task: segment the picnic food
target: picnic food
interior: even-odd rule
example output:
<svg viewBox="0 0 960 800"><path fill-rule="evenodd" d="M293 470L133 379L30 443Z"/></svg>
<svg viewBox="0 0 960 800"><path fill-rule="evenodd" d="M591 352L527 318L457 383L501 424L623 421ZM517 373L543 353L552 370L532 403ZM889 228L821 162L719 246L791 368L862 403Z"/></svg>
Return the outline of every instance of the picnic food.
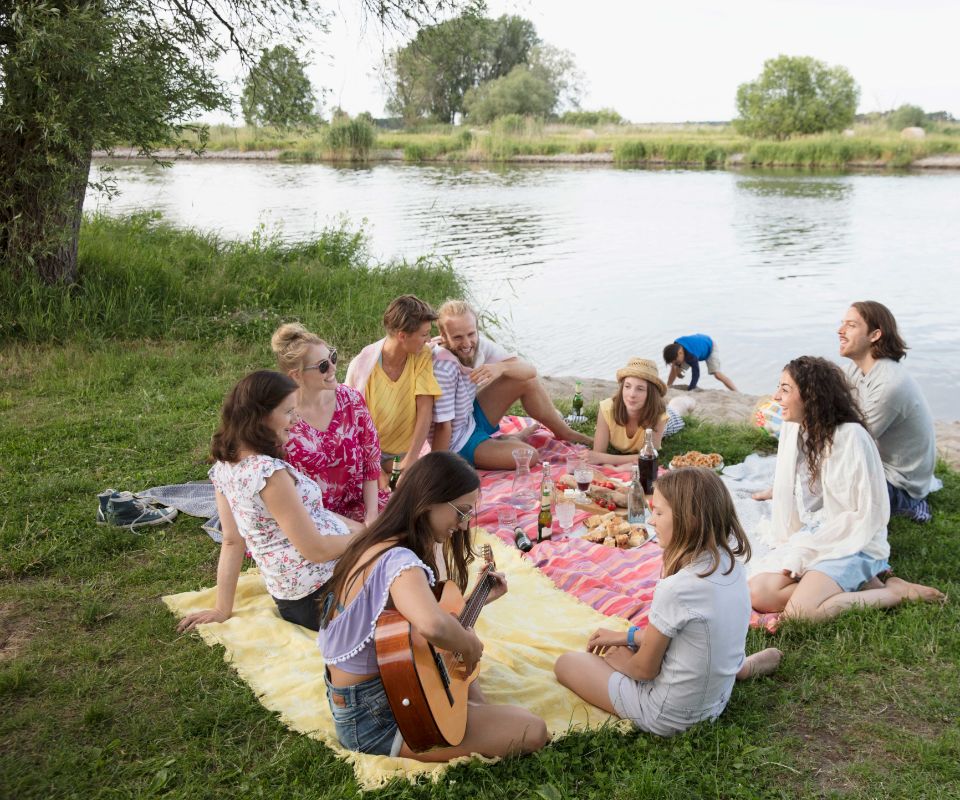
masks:
<svg viewBox="0 0 960 800"><path fill-rule="evenodd" d="M723 459L721 455L717 453L704 454L698 451L689 451L691 452L676 456L671 460L670 464L671 468L690 467L704 467L712 469L716 469L722 465Z"/></svg>
<svg viewBox="0 0 960 800"><path fill-rule="evenodd" d="M613 513L601 515L593 515L584 522L589 531L583 539L591 542L624 549L641 545L648 540L647 532L643 526L629 524L624 519Z"/></svg>

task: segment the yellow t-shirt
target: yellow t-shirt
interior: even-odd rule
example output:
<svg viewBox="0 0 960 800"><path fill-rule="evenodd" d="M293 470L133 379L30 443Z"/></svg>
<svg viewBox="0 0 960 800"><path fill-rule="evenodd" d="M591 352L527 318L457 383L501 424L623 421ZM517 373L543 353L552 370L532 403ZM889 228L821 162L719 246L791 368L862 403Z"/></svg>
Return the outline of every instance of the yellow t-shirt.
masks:
<svg viewBox="0 0 960 800"><path fill-rule="evenodd" d="M638 428L633 437L628 436L626 427L616 423L613 411L613 398L607 398L599 403L599 411L606 422L610 433L609 445L622 453L638 453L645 441L645 431L642 427ZM667 414L665 413L661 416L661 420L667 419Z"/></svg>
<svg viewBox="0 0 960 800"><path fill-rule="evenodd" d="M365 398L372 419L379 435L381 449L384 454L405 454L410 446L416 424L416 399L417 395L441 396L441 390L433 374L431 350L426 346L420 352L407 358L403 371L397 381L392 381L383 369L380 361L375 365L366 385Z"/></svg>

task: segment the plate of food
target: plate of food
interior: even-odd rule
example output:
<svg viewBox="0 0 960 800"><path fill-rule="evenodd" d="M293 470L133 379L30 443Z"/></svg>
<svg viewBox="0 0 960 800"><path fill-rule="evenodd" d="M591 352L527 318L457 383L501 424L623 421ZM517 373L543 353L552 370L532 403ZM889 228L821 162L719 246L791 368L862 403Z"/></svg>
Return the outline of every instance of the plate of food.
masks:
<svg viewBox="0 0 960 800"><path fill-rule="evenodd" d="M595 514L584 521L587 531L582 538L590 542L620 549L628 549L641 546L653 538L644 525L629 523L613 511L606 514Z"/></svg>
<svg viewBox="0 0 960 800"><path fill-rule="evenodd" d="M669 469L678 469L684 467L703 467L715 470L717 473L721 472L724 466L723 457L717 453L704 453L697 451L691 451L675 456L669 463Z"/></svg>

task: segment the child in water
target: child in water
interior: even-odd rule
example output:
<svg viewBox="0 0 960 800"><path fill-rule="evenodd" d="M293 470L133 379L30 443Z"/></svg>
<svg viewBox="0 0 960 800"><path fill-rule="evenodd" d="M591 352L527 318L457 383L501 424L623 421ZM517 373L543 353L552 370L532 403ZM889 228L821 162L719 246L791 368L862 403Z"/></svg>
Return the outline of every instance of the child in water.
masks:
<svg viewBox="0 0 960 800"><path fill-rule="evenodd" d="M635 625L626 633L600 628L590 637L586 652L565 653L554 664L558 681L592 704L631 721L637 728L661 736L673 736L704 720L715 720L727 706L735 680L775 672L783 653L773 647L746 657L745 641L752 609L745 568L735 557L749 558L751 550L726 487L713 471L701 468L683 468L660 478L655 486L652 521L663 549L663 575L655 590L646 629L641 634Z"/></svg>

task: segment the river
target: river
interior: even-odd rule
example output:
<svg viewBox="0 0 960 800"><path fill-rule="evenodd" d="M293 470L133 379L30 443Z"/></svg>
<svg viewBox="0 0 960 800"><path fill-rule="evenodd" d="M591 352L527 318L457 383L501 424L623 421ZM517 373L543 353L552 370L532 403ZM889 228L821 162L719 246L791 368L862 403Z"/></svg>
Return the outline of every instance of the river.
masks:
<svg viewBox="0 0 960 800"><path fill-rule="evenodd" d="M114 162L120 194L110 201L90 192L85 209L117 214L152 208L177 225L217 231L226 237L247 238L256 230L294 240L309 238L329 224L364 225L377 259L415 258L429 253L448 257L466 280L474 303L501 321L494 335L535 363L544 374L608 378L633 355L660 359L663 346L678 336L699 331L717 340L724 370L743 392L772 392L783 363L801 353L837 357L837 324L851 301L873 298L893 309L910 350L905 363L924 388L936 418L960 419L955 396L960 385L960 333L956 308L960 294L960 175L953 173L799 173L679 169L620 169L607 166L462 166L385 163L362 167L206 160L177 162L168 170L142 162ZM717 389L721 384L704 375L702 385ZM335 341L336 331L320 332Z"/></svg>

